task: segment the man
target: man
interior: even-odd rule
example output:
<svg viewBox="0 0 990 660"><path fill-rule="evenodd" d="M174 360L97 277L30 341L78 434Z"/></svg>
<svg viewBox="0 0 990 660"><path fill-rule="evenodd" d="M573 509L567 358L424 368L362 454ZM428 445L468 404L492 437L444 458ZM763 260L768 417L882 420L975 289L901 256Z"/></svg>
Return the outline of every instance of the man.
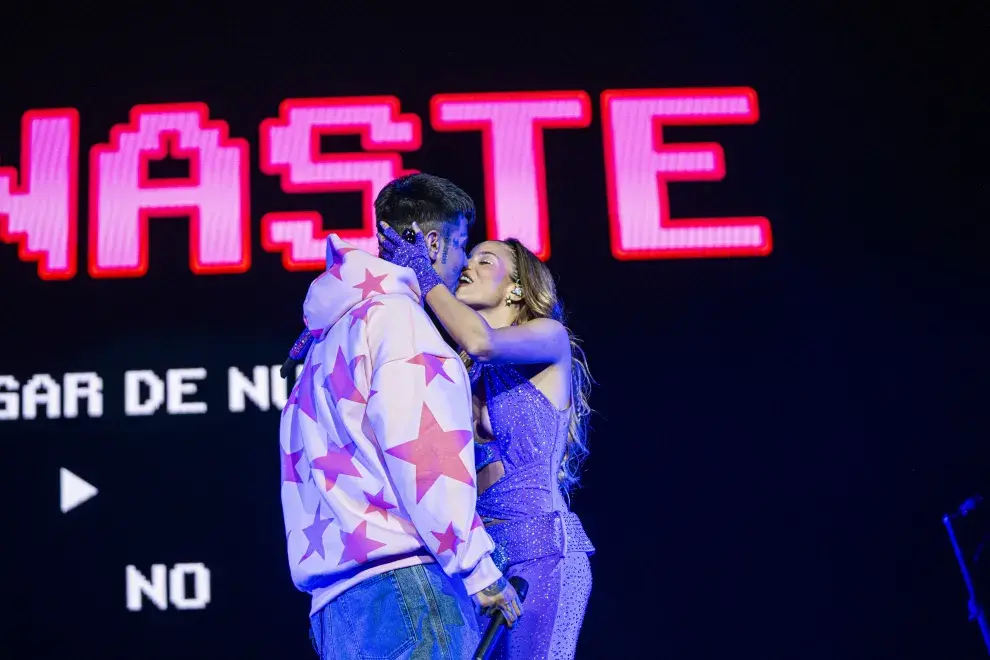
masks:
<svg viewBox="0 0 990 660"><path fill-rule="evenodd" d="M311 633L316 651L324 658L469 658L480 638L474 607L502 609L511 624L521 611L517 596L490 558L494 546L477 515L470 384L463 365L425 314L416 273L355 249L334 235L327 240L327 270L312 283L303 307L307 330L293 348L292 357L305 357L302 371L283 413L280 432L282 460L282 499L291 575L298 589L312 594ZM454 288L465 260L464 249L475 211L472 199L448 180L417 173L388 183L376 200L376 217L401 232L415 221L425 233L431 256L412 268L432 268L431 284Z"/></svg>

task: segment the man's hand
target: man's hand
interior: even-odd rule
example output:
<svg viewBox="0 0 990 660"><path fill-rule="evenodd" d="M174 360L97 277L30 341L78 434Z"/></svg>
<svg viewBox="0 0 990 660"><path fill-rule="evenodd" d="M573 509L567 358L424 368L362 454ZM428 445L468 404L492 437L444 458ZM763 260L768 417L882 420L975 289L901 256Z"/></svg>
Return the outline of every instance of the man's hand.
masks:
<svg viewBox="0 0 990 660"><path fill-rule="evenodd" d="M510 629L524 610L515 590L505 577L501 577L499 580L472 596L475 603L480 607L482 614L490 616L497 610L501 610Z"/></svg>

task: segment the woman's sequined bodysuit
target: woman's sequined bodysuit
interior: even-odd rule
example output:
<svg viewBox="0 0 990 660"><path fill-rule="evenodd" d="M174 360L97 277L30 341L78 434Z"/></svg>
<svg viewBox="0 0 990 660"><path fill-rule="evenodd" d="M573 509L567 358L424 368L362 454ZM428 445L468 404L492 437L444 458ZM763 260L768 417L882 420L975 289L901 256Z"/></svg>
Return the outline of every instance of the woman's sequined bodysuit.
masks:
<svg viewBox="0 0 990 660"><path fill-rule="evenodd" d="M492 657L513 660L572 659L591 588L591 572L588 557L594 550L577 516L570 512L557 479L568 435L570 410L561 411L512 365L475 365L471 370L472 383L483 392L494 438L491 442L475 444L477 470L501 460L505 475L478 496L477 511L484 520L500 520L487 528L497 547L493 557L508 576L521 576L530 587L524 603L524 615L516 626L504 636Z"/></svg>

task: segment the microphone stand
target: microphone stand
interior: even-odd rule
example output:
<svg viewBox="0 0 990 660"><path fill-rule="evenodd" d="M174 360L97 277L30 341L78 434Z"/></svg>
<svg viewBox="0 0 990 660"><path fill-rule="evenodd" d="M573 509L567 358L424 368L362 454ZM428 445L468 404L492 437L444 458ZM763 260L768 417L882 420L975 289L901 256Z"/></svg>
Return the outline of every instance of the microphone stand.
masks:
<svg viewBox="0 0 990 660"><path fill-rule="evenodd" d="M984 609L977 596L976 592L965 557L957 539L953 525L953 521L959 517L963 517L974 510L983 500L980 496L968 500L961 505L958 512L944 515L942 520L946 528L964 579L970 598L968 605L971 620L975 619L978 623L989 655L990 653L990 630Z"/></svg>

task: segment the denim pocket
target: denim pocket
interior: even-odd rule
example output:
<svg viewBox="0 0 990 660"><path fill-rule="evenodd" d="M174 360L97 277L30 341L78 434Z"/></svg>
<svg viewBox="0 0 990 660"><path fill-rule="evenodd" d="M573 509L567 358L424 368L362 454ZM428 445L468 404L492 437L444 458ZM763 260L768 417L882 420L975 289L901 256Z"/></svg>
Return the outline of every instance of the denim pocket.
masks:
<svg viewBox="0 0 990 660"><path fill-rule="evenodd" d="M340 636L350 638L360 648L359 657L365 660L394 660L416 644L416 638L411 618L392 570L364 581L345 591L339 598L339 608L346 621L347 630Z"/></svg>

